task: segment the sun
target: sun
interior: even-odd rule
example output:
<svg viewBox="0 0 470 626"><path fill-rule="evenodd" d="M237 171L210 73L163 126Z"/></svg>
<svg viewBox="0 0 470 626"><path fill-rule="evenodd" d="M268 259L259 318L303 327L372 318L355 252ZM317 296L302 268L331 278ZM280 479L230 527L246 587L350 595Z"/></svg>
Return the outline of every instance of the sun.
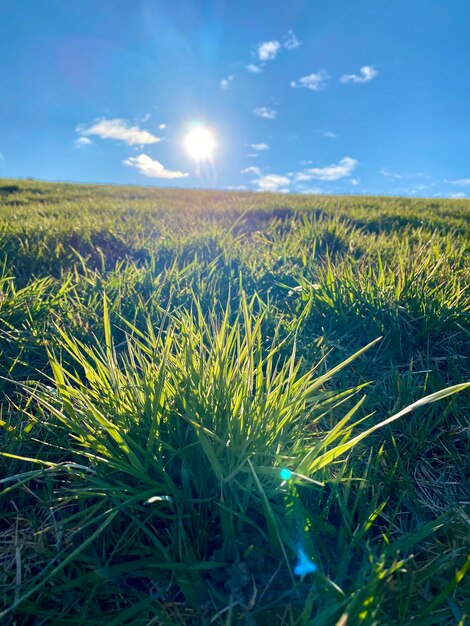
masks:
<svg viewBox="0 0 470 626"><path fill-rule="evenodd" d="M209 129L199 126L192 129L188 134L185 141L185 146L188 153L195 161L212 160L213 153L216 146L215 138L213 134Z"/></svg>

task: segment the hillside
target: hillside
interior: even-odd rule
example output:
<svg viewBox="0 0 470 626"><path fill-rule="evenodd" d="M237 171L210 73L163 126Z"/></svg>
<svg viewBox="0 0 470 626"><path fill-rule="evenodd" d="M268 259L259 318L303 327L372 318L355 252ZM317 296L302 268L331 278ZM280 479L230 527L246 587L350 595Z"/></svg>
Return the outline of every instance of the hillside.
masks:
<svg viewBox="0 0 470 626"><path fill-rule="evenodd" d="M470 605L470 587L463 577L468 565L469 440L470 276L469 258L470 201L383 197L294 195L67 184L0 179L0 450L0 564L0 616L17 623L49 623L168 624L231 623L314 624L463 624ZM431 399L381 428L373 428L426 396ZM317 569L299 578L294 566L303 555Z"/></svg>

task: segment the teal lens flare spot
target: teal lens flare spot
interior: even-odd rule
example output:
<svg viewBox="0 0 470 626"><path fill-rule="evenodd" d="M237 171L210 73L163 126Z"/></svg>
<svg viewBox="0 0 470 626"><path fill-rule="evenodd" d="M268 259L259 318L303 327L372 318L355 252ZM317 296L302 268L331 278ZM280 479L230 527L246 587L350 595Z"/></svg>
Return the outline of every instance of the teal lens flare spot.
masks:
<svg viewBox="0 0 470 626"><path fill-rule="evenodd" d="M285 468L280 471L280 475L281 479L286 481L291 479L290 478L292 477L292 473L289 469Z"/></svg>
<svg viewBox="0 0 470 626"><path fill-rule="evenodd" d="M315 572L317 568L316 564L312 562L309 558L305 553L302 548L298 547L298 560L295 568L294 569L294 574L299 576L303 578L307 574Z"/></svg>

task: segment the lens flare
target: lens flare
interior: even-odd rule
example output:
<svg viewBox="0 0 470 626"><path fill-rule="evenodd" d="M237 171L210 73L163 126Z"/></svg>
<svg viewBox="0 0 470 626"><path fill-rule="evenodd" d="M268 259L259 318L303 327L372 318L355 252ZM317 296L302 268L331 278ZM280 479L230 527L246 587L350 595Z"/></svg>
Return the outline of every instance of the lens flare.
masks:
<svg viewBox="0 0 470 626"><path fill-rule="evenodd" d="M312 562L301 547L298 547L298 560L295 568L294 569L294 574L303 578L305 576L310 573L314 572L318 569L315 563Z"/></svg>

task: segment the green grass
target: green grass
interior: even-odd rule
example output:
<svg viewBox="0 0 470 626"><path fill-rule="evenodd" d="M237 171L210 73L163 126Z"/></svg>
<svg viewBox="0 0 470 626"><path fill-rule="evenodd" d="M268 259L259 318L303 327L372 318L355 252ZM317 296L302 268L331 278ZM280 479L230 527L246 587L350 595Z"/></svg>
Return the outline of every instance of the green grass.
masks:
<svg viewBox="0 0 470 626"><path fill-rule="evenodd" d="M143 624L398 625L467 624L470 614L468 509L470 309L468 251L470 202L360 197L324 197L76 185L0 180L0 616L6 624ZM294 573L300 546L318 569L302 578ZM283 467L293 472L289 482L280 478Z"/></svg>

